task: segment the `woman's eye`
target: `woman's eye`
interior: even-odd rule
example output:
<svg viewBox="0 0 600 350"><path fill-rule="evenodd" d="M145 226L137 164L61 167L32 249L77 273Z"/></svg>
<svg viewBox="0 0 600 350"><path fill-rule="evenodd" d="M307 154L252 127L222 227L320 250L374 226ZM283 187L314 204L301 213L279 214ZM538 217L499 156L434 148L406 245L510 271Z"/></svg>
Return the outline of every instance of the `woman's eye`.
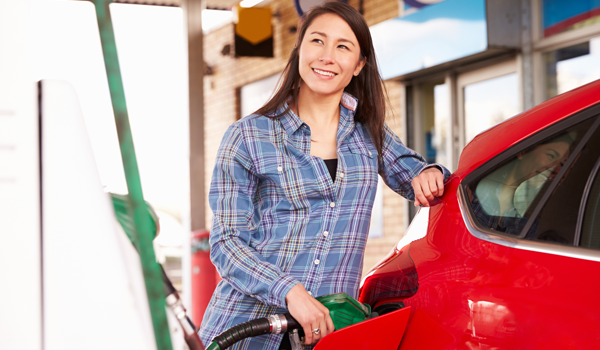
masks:
<svg viewBox="0 0 600 350"><path fill-rule="evenodd" d="M321 43L323 42L319 39L316 38L311 41L317 43Z"/></svg>

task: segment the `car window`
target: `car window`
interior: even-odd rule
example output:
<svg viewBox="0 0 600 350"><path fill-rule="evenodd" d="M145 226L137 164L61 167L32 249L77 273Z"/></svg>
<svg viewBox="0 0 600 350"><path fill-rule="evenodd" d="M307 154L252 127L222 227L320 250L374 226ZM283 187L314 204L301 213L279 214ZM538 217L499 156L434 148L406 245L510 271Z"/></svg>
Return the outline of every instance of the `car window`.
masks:
<svg viewBox="0 0 600 350"><path fill-rule="evenodd" d="M466 190L473 215L480 227L498 233L519 236L529 221L539 201L583 137L595 118L588 120L554 133L525 148L517 146L510 157L491 169L467 186ZM531 227L533 239L543 239L537 233L541 226L540 222L535 221ZM574 221L577 222L577 206L574 213ZM573 226L571 243L573 240L575 230ZM582 199L579 195L577 200Z"/></svg>
<svg viewBox="0 0 600 350"><path fill-rule="evenodd" d="M600 168L600 157L597 161L589 179L587 188L588 190L587 196L584 195L584 201L583 214L581 218L582 222L581 229L581 234L579 244L582 247L596 249L600 249Z"/></svg>
<svg viewBox="0 0 600 350"><path fill-rule="evenodd" d="M532 240L547 241L567 245L579 245L577 224L584 211L585 199L590 191L586 190L589 179L600 154L600 129L597 129L581 151L574 158L573 162L544 205L531 228L525 238Z"/></svg>

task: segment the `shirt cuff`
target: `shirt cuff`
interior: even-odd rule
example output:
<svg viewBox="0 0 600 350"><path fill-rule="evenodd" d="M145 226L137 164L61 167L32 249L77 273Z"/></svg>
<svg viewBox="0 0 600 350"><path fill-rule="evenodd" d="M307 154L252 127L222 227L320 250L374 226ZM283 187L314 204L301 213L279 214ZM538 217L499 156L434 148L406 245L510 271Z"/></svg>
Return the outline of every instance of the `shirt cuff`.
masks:
<svg viewBox="0 0 600 350"><path fill-rule="evenodd" d="M279 307L287 309L287 305L285 299L289 291L300 282L292 277L284 273L281 277L274 281L271 286L269 294L272 296L272 302Z"/></svg>
<svg viewBox="0 0 600 350"><path fill-rule="evenodd" d="M440 171L444 177L444 181L450 176L450 172L442 166L440 164L434 163L433 164L429 164L424 167L419 173L419 174L423 172L425 170L431 168L435 168L439 170L441 170Z"/></svg>
<svg viewBox="0 0 600 350"><path fill-rule="evenodd" d="M436 168L442 172L442 175L444 173L442 167L440 165L436 164L430 164L426 166L421 170L421 172L420 173L427 169L432 168Z"/></svg>
<svg viewBox="0 0 600 350"><path fill-rule="evenodd" d="M296 286L300 282L294 278L289 275L284 273L277 279L272 283L268 294L272 295L272 303L282 308L287 309L287 303L285 302L285 298L290 290Z"/></svg>

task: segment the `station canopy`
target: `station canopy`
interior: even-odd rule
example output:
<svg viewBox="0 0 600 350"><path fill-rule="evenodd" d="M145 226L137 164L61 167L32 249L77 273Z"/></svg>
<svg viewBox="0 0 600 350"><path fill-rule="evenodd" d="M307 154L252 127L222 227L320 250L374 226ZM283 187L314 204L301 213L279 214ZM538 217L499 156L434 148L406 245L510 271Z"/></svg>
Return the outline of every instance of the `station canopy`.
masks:
<svg viewBox="0 0 600 350"><path fill-rule="evenodd" d="M113 2L120 3L135 4L144 5L167 6L181 7L184 0L117 0ZM206 0L206 9L224 10L229 9L234 6L240 2L240 0Z"/></svg>

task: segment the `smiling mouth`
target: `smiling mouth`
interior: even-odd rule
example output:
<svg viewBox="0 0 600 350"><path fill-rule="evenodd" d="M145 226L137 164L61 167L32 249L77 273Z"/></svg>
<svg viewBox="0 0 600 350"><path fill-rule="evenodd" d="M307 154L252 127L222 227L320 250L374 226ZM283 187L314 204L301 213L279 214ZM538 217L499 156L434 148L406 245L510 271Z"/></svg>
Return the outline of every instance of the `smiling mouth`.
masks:
<svg viewBox="0 0 600 350"><path fill-rule="evenodd" d="M332 77L336 76L337 74L332 72L321 70L313 68L313 71L319 74Z"/></svg>

